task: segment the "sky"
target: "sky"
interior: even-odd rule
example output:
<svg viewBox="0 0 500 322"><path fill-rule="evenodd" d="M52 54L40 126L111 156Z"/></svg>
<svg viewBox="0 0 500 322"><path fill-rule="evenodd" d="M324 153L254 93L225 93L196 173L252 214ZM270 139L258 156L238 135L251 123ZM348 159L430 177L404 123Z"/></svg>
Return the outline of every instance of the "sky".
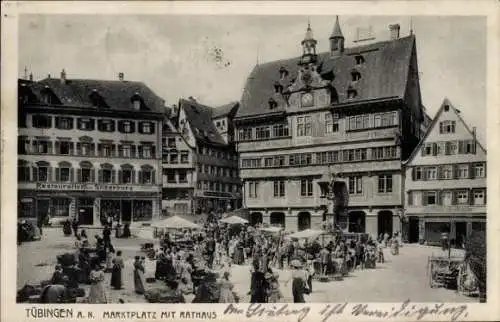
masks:
<svg viewBox="0 0 500 322"><path fill-rule="evenodd" d="M25 66L36 80L50 76L59 78L61 69L65 69L68 78L118 79L118 73L123 72L126 80L142 81L166 101L167 107L177 103L179 99L192 96L205 105L216 106L239 100L247 78L255 64L285 58L299 56L302 52L300 44L310 20L319 52L328 51L328 38L333 28L336 16L246 15L99 15L23 15L19 18L19 77L24 77ZM389 39L389 24L400 23L401 37L408 36L411 25L416 38L422 100L432 118L446 96L460 110L466 122L471 126L476 126L479 139L486 145L486 19L478 16L339 16L347 47L353 47L358 28L369 29L376 39L371 42Z"/></svg>

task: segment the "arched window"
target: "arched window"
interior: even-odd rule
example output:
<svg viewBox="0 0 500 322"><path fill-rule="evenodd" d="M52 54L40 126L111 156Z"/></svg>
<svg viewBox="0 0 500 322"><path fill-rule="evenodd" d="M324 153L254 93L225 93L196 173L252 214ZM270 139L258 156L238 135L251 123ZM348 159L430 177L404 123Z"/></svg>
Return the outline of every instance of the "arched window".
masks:
<svg viewBox="0 0 500 322"><path fill-rule="evenodd" d="M349 87L347 90L347 98L350 99L355 99L353 98L357 97L357 90L350 86Z"/></svg>
<svg viewBox="0 0 500 322"><path fill-rule="evenodd" d="M78 165L80 165L80 169L78 169L77 177L77 181L83 183L88 183L95 182L95 169L93 168L93 164L87 161L83 161Z"/></svg>
<svg viewBox="0 0 500 322"><path fill-rule="evenodd" d="M156 173L156 172L154 168L150 165L144 165L140 167L142 168L139 172L139 184L155 184L156 180L155 181Z"/></svg>
<svg viewBox="0 0 500 322"><path fill-rule="evenodd" d="M35 167L33 167L33 175L34 181L44 182L48 182L53 181L52 174L52 169L49 162L43 161L37 161Z"/></svg>
<svg viewBox="0 0 500 322"><path fill-rule="evenodd" d="M121 165L121 169L119 170L119 174L118 176L120 185L121 184L134 184L135 182L135 171L133 166L129 164L123 164L125 165Z"/></svg>
<svg viewBox="0 0 500 322"><path fill-rule="evenodd" d="M101 164L101 169L99 169L99 173L98 178L99 183L115 183L116 181L115 174L115 170L113 169L113 165L112 165L108 163L103 163L105 164Z"/></svg>
<svg viewBox="0 0 500 322"><path fill-rule="evenodd" d="M360 72L355 69L352 69L351 72L351 79L354 83L355 82L361 79L361 75Z"/></svg>

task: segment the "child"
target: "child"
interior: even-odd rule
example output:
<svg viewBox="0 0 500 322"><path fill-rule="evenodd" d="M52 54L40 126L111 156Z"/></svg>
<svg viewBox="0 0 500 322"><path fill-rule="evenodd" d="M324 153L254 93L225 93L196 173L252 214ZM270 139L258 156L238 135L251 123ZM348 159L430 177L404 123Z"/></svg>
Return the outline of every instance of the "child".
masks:
<svg viewBox="0 0 500 322"><path fill-rule="evenodd" d="M380 263L384 263L384 258L383 245L382 243L378 243L378 262Z"/></svg>

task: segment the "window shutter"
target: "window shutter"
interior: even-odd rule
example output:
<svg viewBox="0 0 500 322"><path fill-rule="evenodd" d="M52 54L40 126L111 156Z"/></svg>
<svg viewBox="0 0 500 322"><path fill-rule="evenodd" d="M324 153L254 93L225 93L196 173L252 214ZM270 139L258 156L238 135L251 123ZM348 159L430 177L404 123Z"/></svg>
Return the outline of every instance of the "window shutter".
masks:
<svg viewBox="0 0 500 322"><path fill-rule="evenodd" d="M78 118L77 121L77 129L80 130L81 130L81 123L82 123L80 118Z"/></svg>
<svg viewBox="0 0 500 322"><path fill-rule="evenodd" d="M97 144L97 151L98 149L97 153L97 156L102 156L102 144Z"/></svg>
<svg viewBox="0 0 500 322"><path fill-rule="evenodd" d="M488 204L487 203L487 190L482 191L484 192L484 205Z"/></svg>
<svg viewBox="0 0 500 322"><path fill-rule="evenodd" d="M116 172L115 170L111 170L111 182L112 184L116 183Z"/></svg>
<svg viewBox="0 0 500 322"><path fill-rule="evenodd" d="M76 155L80 155L82 154L81 151L81 144L79 141L76 145Z"/></svg>
<svg viewBox="0 0 500 322"><path fill-rule="evenodd" d="M155 159L156 157L156 146L151 146L151 158ZM181 157L182 159L182 155L181 153Z"/></svg>
<svg viewBox="0 0 500 322"><path fill-rule="evenodd" d="M143 147L141 146L136 147L138 148L138 153L137 157L139 158L143 158Z"/></svg>
<svg viewBox="0 0 500 322"><path fill-rule="evenodd" d="M407 199L408 197L408 201L407 204L409 205L413 205L413 195L412 191L409 191L408 194Z"/></svg>
<svg viewBox="0 0 500 322"><path fill-rule="evenodd" d="M100 169L98 171L98 182L101 183L103 182L103 171L104 170Z"/></svg>
<svg viewBox="0 0 500 322"><path fill-rule="evenodd" d="M55 152L56 154L60 154L60 143L61 142L57 141L55 143Z"/></svg>
<svg viewBox="0 0 500 322"><path fill-rule="evenodd" d="M70 142L69 147L69 155L74 155L74 142Z"/></svg>
<svg viewBox="0 0 500 322"><path fill-rule="evenodd" d="M475 170L474 164L469 164L469 177L470 179L474 179L475 177L474 169Z"/></svg>
<svg viewBox="0 0 500 322"><path fill-rule="evenodd" d="M441 199L442 195L441 191L436 191L436 205L440 205L442 204L442 200Z"/></svg>
<svg viewBox="0 0 500 322"><path fill-rule="evenodd" d="M140 171L138 171L138 182L139 184L143 184L143 177L142 170Z"/></svg>
<svg viewBox="0 0 500 322"><path fill-rule="evenodd" d="M458 177L458 166L456 165L452 165L452 179L457 179Z"/></svg>
<svg viewBox="0 0 500 322"><path fill-rule="evenodd" d="M464 145L464 141L458 141L458 153L460 154L464 154L465 149Z"/></svg>
<svg viewBox="0 0 500 322"><path fill-rule="evenodd" d="M143 134L143 124L144 123L140 122L138 124L138 132L141 134Z"/></svg>
<svg viewBox="0 0 500 322"><path fill-rule="evenodd" d="M80 168L78 169L77 170L77 182L82 182L82 169Z"/></svg>
<svg viewBox="0 0 500 322"><path fill-rule="evenodd" d="M131 184L135 184L137 180L136 179L136 172L137 171L133 170L131 172Z"/></svg>
<svg viewBox="0 0 500 322"><path fill-rule="evenodd" d="M60 180L60 168L55 168L55 181L59 182Z"/></svg>
<svg viewBox="0 0 500 322"><path fill-rule="evenodd" d="M452 197L451 205L452 203L452 205L456 205L457 203L457 193L456 191L452 191L451 193Z"/></svg>
<svg viewBox="0 0 500 322"><path fill-rule="evenodd" d="M135 145L131 145L131 158L137 158L136 150L136 146Z"/></svg>
<svg viewBox="0 0 500 322"><path fill-rule="evenodd" d="M120 133L124 133L124 130L123 121L118 121L118 130Z"/></svg>
<svg viewBox="0 0 500 322"><path fill-rule="evenodd" d="M75 169L73 168L71 168L69 169L70 173L70 182L72 182L73 184L74 180L74 175Z"/></svg>
<svg viewBox="0 0 500 322"><path fill-rule="evenodd" d="M427 147L424 145L422 145L421 150L421 156L426 156L425 152L426 150L425 148ZM374 153L374 149L372 149L372 154ZM373 159L373 154L372 157Z"/></svg>
<svg viewBox="0 0 500 322"><path fill-rule="evenodd" d="M156 170L152 170L151 173L151 182L152 184L156 184Z"/></svg>
<svg viewBox="0 0 500 322"><path fill-rule="evenodd" d="M50 181L54 181L53 176L53 172L52 167L48 167L47 170L47 181L52 182Z"/></svg>
<svg viewBox="0 0 500 322"><path fill-rule="evenodd" d="M422 196L422 205L425 206L427 205L427 192L421 192Z"/></svg>
<svg viewBox="0 0 500 322"><path fill-rule="evenodd" d="M422 179L423 181L427 181L428 180L426 168L422 168Z"/></svg>
<svg viewBox="0 0 500 322"><path fill-rule="evenodd" d="M116 130L116 123L113 119L111 122L111 132L115 132Z"/></svg>
<svg viewBox="0 0 500 322"><path fill-rule="evenodd" d="M95 171L96 171L95 169L91 169L90 172L90 181L93 183L95 183Z"/></svg>
<svg viewBox="0 0 500 322"><path fill-rule="evenodd" d="M445 145L445 155L450 155L451 153L451 144L450 142L446 142Z"/></svg>
<svg viewBox="0 0 500 322"><path fill-rule="evenodd" d="M469 205L474 205L474 197L473 190L467 190L468 196Z"/></svg>
<svg viewBox="0 0 500 322"><path fill-rule="evenodd" d="M38 180L38 168L36 167L32 167L32 172L33 178L32 182L33 181L37 182Z"/></svg>
<svg viewBox="0 0 500 322"><path fill-rule="evenodd" d="M130 127L130 133L134 133L135 131L135 127L136 123L135 122L131 122Z"/></svg>
<svg viewBox="0 0 500 322"><path fill-rule="evenodd" d="M432 143L432 155L435 156L437 155L437 143Z"/></svg>
<svg viewBox="0 0 500 322"><path fill-rule="evenodd" d="M123 183L123 176L122 178L123 173L122 170L118 170L118 183L121 184Z"/></svg>
<svg viewBox="0 0 500 322"><path fill-rule="evenodd" d="M151 134L154 134L155 132L155 122L151 122L150 124L151 128Z"/></svg>
<svg viewBox="0 0 500 322"><path fill-rule="evenodd" d="M48 142L48 146L47 151L48 154L53 154L53 144L52 142Z"/></svg>

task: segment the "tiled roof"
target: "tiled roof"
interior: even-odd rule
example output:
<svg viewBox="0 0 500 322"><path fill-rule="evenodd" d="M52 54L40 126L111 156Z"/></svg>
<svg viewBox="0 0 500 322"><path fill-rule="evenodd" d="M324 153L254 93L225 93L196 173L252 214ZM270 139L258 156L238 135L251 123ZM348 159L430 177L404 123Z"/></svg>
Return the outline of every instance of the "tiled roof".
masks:
<svg viewBox="0 0 500 322"><path fill-rule="evenodd" d="M404 161L404 164L410 164L422 146L426 141L429 135L439 120L441 114L443 113L445 106L447 106L457 115L458 119L464 126L471 136L475 136L474 132L472 131L463 118L459 110L455 108L448 98L444 98L440 108L439 109L429 125L424 135L417 146L415 148L412 153L406 161ZM476 143L486 154L486 150L476 138Z"/></svg>
<svg viewBox="0 0 500 322"><path fill-rule="evenodd" d="M403 98L405 93L408 78L411 55L415 47L415 39L414 34L400 39L379 42L372 44L348 48L344 52L340 57L332 57L329 52L318 54L318 65L322 75L333 73L334 78L332 84L338 94L340 104L345 103L347 99L347 89L351 83L351 73L354 67L360 74L362 78L351 85L357 92L356 98L348 100L352 102L395 97ZM257 65L250 74L245 85L241 101L236 117L242 118L278 112L286 110L286 101L276 97L274 86L275 82L281 82L285 89L296 78L300 67L298 64L300 57L280 60ZM282 66L289 72L284 81L280 81L280 75L279 71ZM271 97L278 102L278 107L270 111L268 102ZM355 56L360 53L364 59L364 63L356 65Z"/></svg>
<svg viewBox="0 0 500 322"><path fill-rule="evenodd" d="M212 121L213 108L199 103L192 100L181 99L179 102L179 107L185 111L186 117L191 127L193 134L198 141L208 143L219 145L226 145L225 141L216 128Z"/></svg>
<svg viewBox="0 0 500 322"><path fill-rule="evenodd" d="M160 113L165 113L166 111L164 100L155 94L151 89L141 82L129 81L96 80L92 79L68 79L63 83L60 79L52 78L48 78L35 82L33 82L29 85L33 93L39 97L41 90L47 87L54 93L61 102L63 106L71 106L83 108L94 108L92 104L91 94L96 91L103 99L109 109L120 111L132 110L131 98L137 94L141 97L148 111Z"/></svg>
<svg viewBox="0 0 500 322"><path fill-rule="evenodd" d="M239 102L232 102L222 106L214 108L212 111L212 119L229 116L227 117L233 117L236 113L239 106Z"/></svg>

